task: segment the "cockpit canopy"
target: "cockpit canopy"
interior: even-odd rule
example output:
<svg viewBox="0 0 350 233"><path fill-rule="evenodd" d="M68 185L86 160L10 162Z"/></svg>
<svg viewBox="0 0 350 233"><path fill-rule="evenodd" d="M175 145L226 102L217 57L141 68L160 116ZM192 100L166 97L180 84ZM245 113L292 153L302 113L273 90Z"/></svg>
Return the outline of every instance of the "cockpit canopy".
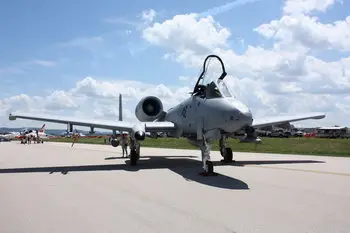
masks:
<svg viewBox="0 0 350 233"><path fill-rule="evenodd" d="M199 86L199 90L193 95L208 99L216 98L220 98L233 97L233 96L227 87L224 81L222 80L218 81L220 82L215 81L211 81L209 84L205 85L201 84Z"/></svg>
<svg viewBox="0 0 350 233"><path fill-rule="evenodd" d="M208 99L216 98L220 98L233 97L229 89L224 81L226 74L225 68L221 58L215 55L209 55L205 60L203 66L203 70L201 74L198 79L193 91L192 95L197 96ZM217 59L220 64L215 63L209 70L208 68L211 63L207 64L208 58L210 62L213 57ZM221 69L221 74L219 73Z"/></svg>

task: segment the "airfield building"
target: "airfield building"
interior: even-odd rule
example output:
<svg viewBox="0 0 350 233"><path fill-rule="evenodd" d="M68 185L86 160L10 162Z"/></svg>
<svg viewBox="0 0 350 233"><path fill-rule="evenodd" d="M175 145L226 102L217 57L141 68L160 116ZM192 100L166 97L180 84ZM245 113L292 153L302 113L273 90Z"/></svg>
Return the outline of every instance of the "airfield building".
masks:
<svg viewBox="0 0 350 233"><path fill-rule="evenodd" d="M322 127L316 128L316 132L315 136L317 137L324 138L349 138L350 136L350 132L348 128L346 127L335 126L333 127Z"/></svg>

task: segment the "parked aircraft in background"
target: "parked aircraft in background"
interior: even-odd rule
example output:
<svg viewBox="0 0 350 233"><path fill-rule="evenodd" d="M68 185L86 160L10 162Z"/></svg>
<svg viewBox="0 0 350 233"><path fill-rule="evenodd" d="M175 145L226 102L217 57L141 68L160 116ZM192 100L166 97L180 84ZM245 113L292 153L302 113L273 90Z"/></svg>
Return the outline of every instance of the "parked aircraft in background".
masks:
<svg viewBox="0 0 350 233"><path fill-rule="evenodd" d="M46 139L50 136L45 133L45 124L43 124L43 126L39 129L25 129L21 131L19 136L16 137L16 139L22 139L26 136L31 136L38 137L42 139Z"/></svg>
<svg viewBox="0 0 350 233"><path fill-rule="evenodd" d="M8 132L10 133L0 134L0 139L8 140L12 140L16 139L16 137L20 136L20 132Z"/></svg>
<svg viewBox="0 0 350 233"><path fill-rule="evenodd" d="M229 162L234 161L231 148L227 147L226 142L227 138L232 137L236 138L235 133L244 130L246 137L241 141L250 142L261 142L257 136L255 129L266 126L287 122L291 122L309 119L320 119L325 117L325 114L319 113L313 113L290 116L280 116L268 117L264 119L254 119L251 110L239 100L233 96L226 84L224 79L227 74L221 58L215 55L210 55L204 60L203 69L194 87L193 92L190 93L190 97L167 111L164 111L162 102L157 96L149 96L142 98L135 108L135 114L139 122L122 121L119 117L119 121L91 120L84 120L71 117L49 116L44 116L21 113L13 113L9 115L9 120L15 120L19 118L33 120L67 124L68 129L72 132L72 126L75 125L91 127L91 129L96 128L124 131L129 133L131 140L130 165L136 165L140 155L140 141L145 140L146 132L150 132L152 136L158 133L166 133L167 137L183 137L187 138L189 142L199 147L201 151L204 171L203 175L213 174L213 164L210 159L210 144L214 140L219 139L220 151L224 162ZM219 62L222 73L215 77L208 74L207 61L215 57Z"/></svg>
<svg viewBox="0 0 350 233"><path fill-rule="evenodd" d="M38 136L41 138L45 138L45 139L49 137L51 135L46 134L45 131L45 123L41 128L37 130L38 129L24 129L18 132L13 132L6 134L0 135L0 138L4 138L10 140L18 139L22 139L26 136L30 136L31 135L36 137Z"/></svg>
<svg viewBox="0 0 350 233"><path fill-rule="evenodd" d="M81 137L85 137L86 135L82 133L75 131L77 132L71 132L67 131L61 134L62 137L66 137L69 138L73 136L73 134L78 134L80 138Z"/></svg>

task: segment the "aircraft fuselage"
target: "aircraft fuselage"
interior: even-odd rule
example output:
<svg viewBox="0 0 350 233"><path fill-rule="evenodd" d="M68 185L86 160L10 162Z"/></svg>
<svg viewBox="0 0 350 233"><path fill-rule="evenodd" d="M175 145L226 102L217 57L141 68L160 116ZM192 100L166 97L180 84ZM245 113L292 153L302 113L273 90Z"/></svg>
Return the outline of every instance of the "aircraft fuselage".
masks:
<svg viewBox="0 0 350 233"><path fill-rule="evenodd" d="M196 96L192 96L174 107L168 110L164 120L173 122L182 129L181 136L192 135L196 135L198 131L204 129L205 133L211 137L216 138L220 137L220 131L228 133L233 133L240 130L244 126L252 124L252 115L250 110L242 103L233 97L227 98L218 98L206 99Z"/></svg>

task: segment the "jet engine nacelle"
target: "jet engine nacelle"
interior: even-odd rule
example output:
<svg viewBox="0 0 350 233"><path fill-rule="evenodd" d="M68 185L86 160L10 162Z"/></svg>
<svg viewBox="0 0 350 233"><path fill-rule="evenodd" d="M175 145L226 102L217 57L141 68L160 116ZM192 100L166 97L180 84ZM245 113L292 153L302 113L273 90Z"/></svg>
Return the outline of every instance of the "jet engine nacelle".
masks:
<svg viewBox="0 0 350 233"><path fill-rule="evenodd" d="M112 139L111 141L111 145L114 147L118 147L120 143L119 140L115 139Z"/></svg>
<svg viewBox="0 0 350 233"><path fill-rule="evenodd" d="M135 114L138 120L142 122L151 121L161 118L164 114L162 101L157 97L153 96L147 96L140 100L138 104L135 109Z"/></svg>

